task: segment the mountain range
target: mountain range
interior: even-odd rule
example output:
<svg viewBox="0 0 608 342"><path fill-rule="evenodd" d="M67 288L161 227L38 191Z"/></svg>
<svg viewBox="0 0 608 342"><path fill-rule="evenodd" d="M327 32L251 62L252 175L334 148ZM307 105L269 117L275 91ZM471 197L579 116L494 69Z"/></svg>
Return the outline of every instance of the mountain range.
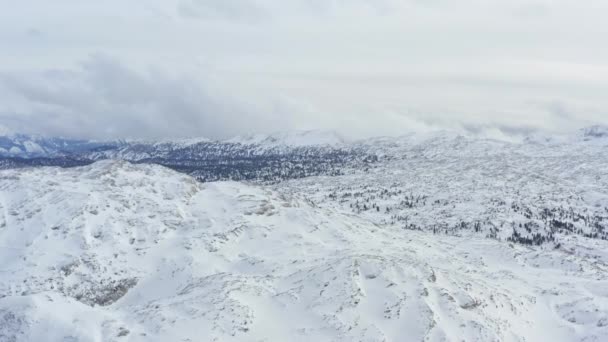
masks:
<svg viewBox="0 0 608 342"><path fill-rule="evenodd" d="M304 133L241 137L225 141L198 139L153 142L137 141L101 142L15 135L1 138L0 203L0 341L327 341L604 341L608 335L608 129L597 125L570 135L531 135L516 143L442 132L350 141L333 134Z"/></svg>

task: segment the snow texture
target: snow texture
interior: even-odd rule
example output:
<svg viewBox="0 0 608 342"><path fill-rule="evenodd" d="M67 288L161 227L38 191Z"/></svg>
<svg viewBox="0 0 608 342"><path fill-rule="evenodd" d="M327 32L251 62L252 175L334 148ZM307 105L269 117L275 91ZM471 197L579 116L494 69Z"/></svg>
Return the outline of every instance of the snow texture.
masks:
<svg viewBox="0 0 608 342"><path fill-rule="evenodd" d="M404 228L365 213L354 213L350 206L330 199L333 187L356 181L355 176L315 177L268 187L234 182L201 183L188 176L157 165L135 165L122 161L103 161L84 167L65 169L49 167L0 171L0 341L468 341L604 341L608 339L608 241L558 233L560 245L528 246L466 232L459 234L438 234ZM444 155L445 171L466 172ZM467 196L452 188L444 188L445 196ZM442 182L454 182L458 176L437 175ZM413 177L422 177L423 171L412 166ZM505 186L479 184L484 190ZM439 182L431 187L437 190L447 184ZM480 209L472 205L462 213ZM466 177L477 178L472 169ZM602 200L603 186L596 197ZM368 175L370 184L377 177Z"/></svg>

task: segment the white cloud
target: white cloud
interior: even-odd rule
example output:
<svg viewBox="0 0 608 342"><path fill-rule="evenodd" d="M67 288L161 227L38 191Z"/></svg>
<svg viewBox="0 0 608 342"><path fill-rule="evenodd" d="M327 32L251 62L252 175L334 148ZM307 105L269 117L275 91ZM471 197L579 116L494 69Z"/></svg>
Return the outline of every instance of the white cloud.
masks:
<svg viewBox="0 0 608 342"><path fill-rule="evenodd" d="M123 2L115 0L94 3L60 0L51 3L27 0L12 5L12 11L0 12L0 88L0 124L15 130L30 130L39 133L74 135L125 135L146 137L192 135L219 137L248 132L301 128L337 129L352 135L397 134L411 129L464 128L477 127L515 131L539 128L564 130L594 123L608 123L608 98L608 46L604 42L608 27L602 15L608 10L606 1L592 0L582 3L569 0L460 1L434 0L236 0L159 0Z"/></svg>

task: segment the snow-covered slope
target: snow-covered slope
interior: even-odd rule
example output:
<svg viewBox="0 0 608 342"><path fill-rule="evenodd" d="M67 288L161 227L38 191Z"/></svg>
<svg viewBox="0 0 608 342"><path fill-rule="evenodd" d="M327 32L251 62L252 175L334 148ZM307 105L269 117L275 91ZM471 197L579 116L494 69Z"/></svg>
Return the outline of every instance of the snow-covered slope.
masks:
<svg viewBox="0 0 608 342"><path fill-rule="evenodd" d="M465 234L472 231L484 236L528 244L559 244L560 237L574 234L608 240L608 138L601 136L585 139L571 140L567 143L545 142L512 143L485 139L433 134L424 136L408 136L397 139L376 139L363 145L364 153L379 156L379 161L366 170L333 177L321 176L283 182L274 187L280 191L303 194L319 206L330 206L345 209L379 224L386 224L407 229L428 231L444 234Z"/></svg>
<svg viewBox="0 0 608 342"><path fill-rule="evenodd" d="M105 161L73 169L44 168L0 171L0 341L491 341L600 341L608 339L608 242L575 236L565 236L559 249L513 245L475 236L459 237L437 235L378 225L335 206L319 207L300 195L237 183L198 183L192 178L158 166Z"/></svg>

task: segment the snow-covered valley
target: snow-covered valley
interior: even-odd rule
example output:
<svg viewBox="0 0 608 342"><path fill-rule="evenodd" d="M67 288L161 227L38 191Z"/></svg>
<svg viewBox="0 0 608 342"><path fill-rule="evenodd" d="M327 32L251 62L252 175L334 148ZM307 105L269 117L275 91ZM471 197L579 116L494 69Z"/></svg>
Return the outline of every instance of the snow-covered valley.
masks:
<svg viewBox="0 0 608 342"><path fill-rule="evenodd" d="M0 341L436 341L603 341L608 339L608 240L556 232L559 248L554 243L532 246L479 235L472 229L463 229L457 234L434 234L427 230L406 229L370 212L355 212L348 202L341 203L331 198L336 188L356 185L365 176L312 177L267 186L232 182L200 183L191 177L157 165L133 164L123 161L102 161L87 166L65 169L50 167L4 170L0 172ZM578 188L586 199L594 188L593 202L605 200L605 186L593 182ZM384 185L378 172L366 182ZM446 196L465 196L452 189ZM418 215L424 216L428 209L421 208ZM601 161L589 168L605 166ZM472 173L470 178L485 179ZM573 203L587 203L573 198Z"/></svg>

